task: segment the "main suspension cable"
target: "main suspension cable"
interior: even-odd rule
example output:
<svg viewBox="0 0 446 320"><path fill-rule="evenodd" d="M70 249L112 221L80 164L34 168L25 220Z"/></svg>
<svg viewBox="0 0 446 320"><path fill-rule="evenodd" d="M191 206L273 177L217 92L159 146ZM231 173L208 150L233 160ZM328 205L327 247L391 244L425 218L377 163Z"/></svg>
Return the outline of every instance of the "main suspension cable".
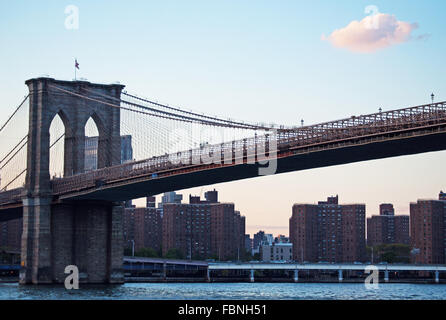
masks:
<svg viewBox="0 0 446 320"><path fill-rule="evenodd" d="M271 128L242 123L233 122L226 120L220 119L185 111L157 103L150 103L158 106L163 107L193 115L203 118L207 119L216 120L214 121L204 120L199 118L181 115L145 106L132 102L96 92L88 89L84 90L89 91L95 94L101 96L105 98L114 100L118 102L133 106L139 108L145 109L154 112L156 112L178 118L181 122L184 118L192 121L210 125L215 126L234 128L238 128L254 130L269 130L273 128ZM127 96L134 97L127 94ZM144 101L146 100L138 99Z"/></svg>
<svg viewBox="0 0 446 320"><path fill-rule="evenodd" d="M166 119L175 121L179 121L193 123L199 123L205 125L224 127L228 127L235 128L236 126L227 125L220 123L207 121L205 120L182 116L167 112L151 108L141 105L118 99L122 103L134 106L142 109L149 110L157 113L152 113L144 111L136 110L131 108L125 107L94 98L90 97L80 94L69 91L53 85L48 85L51 87L62 92L88 100L96 102L116 108L127 110L133 112L147 115ZM246 126L240 126L237 128L248 129ZM161 112L163 114L157 114ZM116 99L118 98L110 97Z"/></svg>
<svg viewBox="0 0 446 320"><path fill-rule="evenodd" d="M191 111L183 110L182 109L173 107L153 101L130 94L126 92L122 92L123 95L154 105L171 110L187 114L192 115L203 118L217 121L235 125L238 126L242 126L249 127L253 129L257 129L270 130L275 128L258 125L248 123L240 122L224 119L219 118L196 113Z"/></svg>

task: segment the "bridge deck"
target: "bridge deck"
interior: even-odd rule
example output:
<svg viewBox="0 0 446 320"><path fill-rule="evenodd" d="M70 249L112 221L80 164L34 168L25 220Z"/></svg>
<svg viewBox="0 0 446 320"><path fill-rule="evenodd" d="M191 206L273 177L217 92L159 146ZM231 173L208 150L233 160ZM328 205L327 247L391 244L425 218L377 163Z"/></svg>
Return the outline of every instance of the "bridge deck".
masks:
<svg viewBox="0 0 446 320"><path fill-rule="evenodd" d="M251 164L253 159L258 161L278 159L277 173L281 173L360 161L442 150L446 150L446 102L432 104L356 117L294 129L279 129L276 133L187 151L128 163L73 176L52 180L54 201L87 199L92 200L123 201L164 192L217 183L243 179L259 176L259 163ZM14 215L20 211L23 188L0 192L0 211ZM220 152L216 158L222 163L205 163L201 160L194 165L192 159L201 159L203 155L211 153ZM256 154L260 145L266 149L266 154Z"/></svg>

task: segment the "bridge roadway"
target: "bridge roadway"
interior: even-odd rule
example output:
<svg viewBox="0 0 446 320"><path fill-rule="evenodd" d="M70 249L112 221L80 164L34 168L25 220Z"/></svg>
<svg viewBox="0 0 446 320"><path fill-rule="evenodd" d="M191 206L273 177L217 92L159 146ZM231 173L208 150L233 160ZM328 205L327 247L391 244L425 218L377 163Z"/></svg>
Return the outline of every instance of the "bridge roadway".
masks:
<svg viewBox="0 0 446 320"><path fill-rule="evenodd" d="M342 264L320 263L310 263L306 264L292 263L260 263L209 263L208 266L209 270L300 270L351 270L364 271L369 264L352 264L348 263ZM380 271L433 271L446 272L446 265L427 265L405 264L376 264L375 267Z"/></svg>
<svg viewBox="0 0 446 320"><path fill-rule="evenodd" d="M355 270L362 271L371 264L361 263L279 263L251 262L247 263L239 262L212 262L188 260L169 259L159 258L131 257L124 257L124 265L148 265L152 264L163 265L177 265L194 267L207 268L210 270ZM374 266L380 271L429 271L433 272L437 271L442 272L446 272L446 265L403 264L389 264L375 264Z"/></svg>
<svg viewBox="0 0 446 320"><path fill-rule="evenodd" d="M446 150L446 102L415 107L351 118L302 128L293 132L281 131L275 137L277 144L277 155L257 155L256 161L277 159L277 167L276 174L362 161L437 151ZM225 148L230 148L231 160L229 164L224 162L224 149L221 155L221 163L205 164L172 164L172 154L101 169L88 173L52 180L53 196L54 203L72 200L97 201L123 201L188 188L250 178L259 177L259 169L265 167L257 162L253 165L249 158L261 139L268 149L272 142L265 136L242 140L219 146ZM0 221L20 217L22 213L21 195L22 189L15 189L0 193ZM181 154L191 157L204 150L194 149Z"/></svg>
<svg viewBox="0 0 446 320"><path fill-rule="evenodd" d="M174 260L155 258L124 257L124 270L130 272L135 271L140 272L157 270L163 273L165 279L167 270L200 270L205 273L205 277L207 281L211 281L212 271L227 271L231 270L244 271L248 271L250 275L249 277L251 282L255 282L255 271L259 270L265 271L269 270L294 272L294 281L298 282L300 271L330 271L338 273L338 279L340 282L344 280L343 274L347 271L359 271L366 274L373 271L371 264L355 263L280 263L251 262L247 263L235 262L211 262L179 260ZM408 264L386 264L373 265L376 269L384 275L384 280L388 283L390 272L405 272L414 271L433 272L435 283L440 283L440 273L444 274L446 271L446 265L430 265ZM131 281L138 281L138 276L133 276ZM366 272L366 268L369 268L370 272Z"/></svg>

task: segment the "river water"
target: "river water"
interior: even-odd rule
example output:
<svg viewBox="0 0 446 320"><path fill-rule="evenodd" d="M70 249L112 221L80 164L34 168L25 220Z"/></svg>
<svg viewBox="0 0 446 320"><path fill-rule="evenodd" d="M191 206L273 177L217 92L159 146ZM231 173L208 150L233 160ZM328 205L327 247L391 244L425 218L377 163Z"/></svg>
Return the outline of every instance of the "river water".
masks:
<svg viewBox="0 0 446 320"><path fill-rule="evenodd" d="M40 299L59 300L84 299L93 300L97 299L138 300L176 299L183 300L220 300L258 299L287 300L301 299L308 300L327 300L348 299L374 300L415 299L420 300L431 299L446 299L446 285L430 284L380 284L377 289L367 289L364 284L314 283L175 283L127 283L122 285L106 286L81 286L79 290L67 290L62 286L20 286L15 283L0 283L0 300L19 299Z"/></svg>

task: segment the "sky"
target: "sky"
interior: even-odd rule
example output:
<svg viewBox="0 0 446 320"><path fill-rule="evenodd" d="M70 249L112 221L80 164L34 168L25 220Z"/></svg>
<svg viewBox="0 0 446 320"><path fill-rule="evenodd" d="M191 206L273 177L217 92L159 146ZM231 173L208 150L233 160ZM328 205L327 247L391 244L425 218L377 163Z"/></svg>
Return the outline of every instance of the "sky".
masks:
<svg viewBox="0 0 446 320"><path fill-rule="evenodd" d="M24 81L30 78L46 75L59 79L74 79L74 57L80 63L78 75L92 82L125 84L128 91L151 97L196 111L255 122L265 121L288 125L299 125L301 119L311 124L373 112L429 103L432 91L437 101L446 100L445 70L446 35L445 2L436 0L350 1L160 1L46 1L0 1L0 94L2 99L0 123L4 122L27 92ZM209 189L217 188L221 201L233 202L246 218L247 232L252 234L261 229L274 234L287 234L292 203L314 203L337 193L341 203L366 203L367 216L378 213L378 205L383 202L393 202L397 214L409 214L409 203L421 198L436 198L440 190L446 190L445 151L315 169L208 186L180 191L186 199L190 193L200 195ZM65 11L70 4L78 8L78 28L72 28L71 11Z"/></svg>

